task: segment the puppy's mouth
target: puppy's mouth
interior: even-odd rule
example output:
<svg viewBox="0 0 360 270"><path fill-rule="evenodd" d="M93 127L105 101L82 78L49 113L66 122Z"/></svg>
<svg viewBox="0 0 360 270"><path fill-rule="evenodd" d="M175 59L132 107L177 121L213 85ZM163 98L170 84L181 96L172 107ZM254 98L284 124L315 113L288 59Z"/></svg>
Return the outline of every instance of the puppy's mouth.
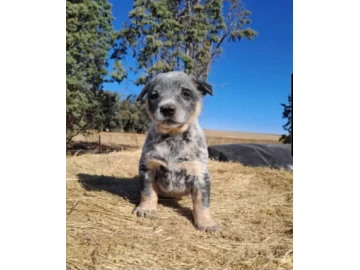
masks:
<svg viewBox="0 0 360 270"><path fill-rule="evenodd" d="M179 127L183 125L183 123L180 123L176 121L169 119L165 119L167 120L164 120L160 122L159 121L159 125L165 128L172 128Z"/></svg>

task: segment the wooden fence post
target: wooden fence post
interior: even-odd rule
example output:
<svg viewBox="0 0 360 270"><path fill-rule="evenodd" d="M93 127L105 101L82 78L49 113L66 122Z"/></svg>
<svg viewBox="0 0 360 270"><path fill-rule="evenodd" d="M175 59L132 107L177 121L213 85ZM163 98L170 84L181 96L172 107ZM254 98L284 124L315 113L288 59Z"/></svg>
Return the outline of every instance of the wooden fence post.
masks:
<svg viewBox="0 0 360 270"><path fill-rule="evenodd" d="M99 153L102 153L101 138L100 132L99 134Z"/></svg>

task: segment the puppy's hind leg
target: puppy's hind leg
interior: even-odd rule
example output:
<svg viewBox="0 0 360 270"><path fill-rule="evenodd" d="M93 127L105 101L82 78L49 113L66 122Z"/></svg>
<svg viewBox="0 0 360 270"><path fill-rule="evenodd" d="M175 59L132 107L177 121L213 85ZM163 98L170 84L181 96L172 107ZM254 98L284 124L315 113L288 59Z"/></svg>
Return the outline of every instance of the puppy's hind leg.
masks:
<svg viewBox="0 0 360 270"><path fill-rule="evenodd" d="M211 188L210 175L207 173L205 173L204 176L196 177L192 190L193 212L195 226L201 231L220 231L219 225L215 222L213 220L210 215L210 186Z"/></svg>
<svg viewBox="0 0 360 270"><path fill-rule="evenodd" d="M141 195L140 204L131 212L139 217L153 217L157 215L157 205L158 199L157 188L151 176L148 168L144 165L140 163L139 169L140 185L140 189Z"/></svg>

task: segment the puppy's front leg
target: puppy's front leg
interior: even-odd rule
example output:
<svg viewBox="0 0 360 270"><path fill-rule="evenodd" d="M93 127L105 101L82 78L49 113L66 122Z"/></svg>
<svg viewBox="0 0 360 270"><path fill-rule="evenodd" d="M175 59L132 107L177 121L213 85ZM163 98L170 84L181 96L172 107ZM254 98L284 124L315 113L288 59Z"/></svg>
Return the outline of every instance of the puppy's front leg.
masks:
<svg viewBox="0 0 360 270"><path fill-rule="evenodd" d="M220 227L212 219L210 215L210 187L211 189L210 175L207 173L205 173L204 176L200 176L196 177L192 191L193 209L194 223L197 228L202 231L219 231Z"/></svg>
<svg viewBox="0 0 360 270"><path fill-rule="evenodd" d="M137 215L139 217L151 217L156 216L157 212L157 204L158 200L157 189L155 184L151 176L149 169L144 165L140 164L139 168L140 188L141 195L140 204L134 209L132 213Z"/></svg>

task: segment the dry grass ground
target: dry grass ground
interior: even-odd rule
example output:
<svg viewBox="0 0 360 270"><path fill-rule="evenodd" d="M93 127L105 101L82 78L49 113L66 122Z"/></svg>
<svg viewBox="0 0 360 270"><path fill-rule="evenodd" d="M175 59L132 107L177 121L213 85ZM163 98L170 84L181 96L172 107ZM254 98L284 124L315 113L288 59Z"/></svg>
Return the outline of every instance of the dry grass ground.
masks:
<svg viewBox="0 0 360 270"><path fill-rule="evenodd" d="M140 149L102 155L88 155L67 157L67 180L66 184L67 194L66 208L67 212L67 269L293 269L293 237L292 233L293 207L293 181L291 173L267 168L252 168L233 163L221 163L210 160L209 167L212 176L211 209L213 217L222 228L222 232L208 233L198 231L193 227L191 213L192 205L190 197L179 201L160 200L157 219L138 218L130 213L139 200L138 191L137 172Z"/></svg>
<svg viewBox="0 0 360 270"><path fill-rule="evenodd" d="M219 144L242 143L280 143L279 141L280 135L251 133L239 132L218 131L212 130L204 130L206 136L207 144L210 145ZM124 147L128 146L141 148L145 142L146 136L145 134L124 133L114 132L101 132L101 140L102 144L114 147ZM89 136L79 135L73 138L73 141L92 142L98 142L99 135L95 133Z"/></svg>

